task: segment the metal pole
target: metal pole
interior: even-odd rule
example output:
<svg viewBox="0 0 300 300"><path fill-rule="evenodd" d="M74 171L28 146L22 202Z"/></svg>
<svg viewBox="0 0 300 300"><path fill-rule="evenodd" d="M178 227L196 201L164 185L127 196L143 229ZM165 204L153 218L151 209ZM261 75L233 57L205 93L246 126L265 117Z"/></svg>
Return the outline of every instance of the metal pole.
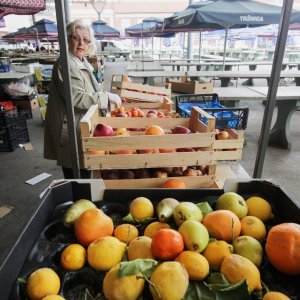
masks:
<svg viewBox="0 0 300 300"><path fill-rule="evenodd" d="M200 29L199 36L199 63L201 59L201 52L202 40L201 42L202 38L202 32Z"/></svg>
<svg viewBox="0 0 300 300"><path fill-rule="evenodd" d="M188 34L187 52L187 59L193 59L193 35L190 31ZM193 2L193 0L189 0L189 4L192 4Z"/></svg>
<svg viewBox="0 0 300 300"><path fill-rule="evenodd" d="M62 68L62 73L65 90L64 89L65 95L67 112L67 116L69 137L70 149L72 161L73 174L74 178L80 178L80 173L78 149L75 121L73 102L72 99L73 99L71 87L70 70L68 52L66 28L66 23L64 9L64 5L63 1L55 0L56 14L60 49L60 53Z"/></svg>
<svg viewBox="0 0 300 300"><path fill-rule="evenodd" d="M228 31L228 27L229 29L228 25L225 29L225 38L224 42L223 57L223 71L225 70L225 66L226 54L227 43Z"/></svg>
<svg viewBox="0 0 300 300"><path fill-rule="evenodd" d="M69 0L64 0L63 3L64 1L65 17L65 22L66 24L70 22L71 21L70 2Z"/></svg>
<svg viewBox="0 0 300 300"><path fill-rule="evenodd" d="M261 178L265 156L267 148L269 138L269 134L272 118L273 113L276 102L276 98L282 64L288 32L288 29L294 0L284 0L281 15L278 32L278 36L276 44L273 62L269 87L267 96L262 125L259 141L254 171L253 178Z"/></svg>
<svg viewBox="0 0 300 300"><path fill-rule="evenodd" d="M36 39L37 47L39 47L39 41L38 32L37 28L33 28L33 29L36 33ZM39 50L40 50L40 49L39 48Z"/></svg>

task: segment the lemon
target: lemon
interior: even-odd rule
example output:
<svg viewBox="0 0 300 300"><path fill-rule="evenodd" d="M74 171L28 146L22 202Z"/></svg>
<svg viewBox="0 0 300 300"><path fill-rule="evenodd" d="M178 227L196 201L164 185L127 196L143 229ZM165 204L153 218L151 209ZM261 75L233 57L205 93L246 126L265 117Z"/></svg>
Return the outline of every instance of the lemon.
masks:
<svg viewBox="0 0 300 300"><path fill-rule="evenodd" d="M241 235L244 236L242 235L250 236L258 240L261 240L265 238L266 236L266 228L263 222L258 218L254 216L247 216L241 219Z"/></svg>
<svg viewBox="0 0 300 300"><path fill-rule="evenodd" d="M133 225L129 224L121 224L114 229L113 236L117 238L122 242L128 244L139 235L138 229Z"/></svg>
<svg viewBox="0 0 300 300"><path fill-rule="evenodd" d="M237 283L243 280L247 281L249 291L251 292L255 290L262 290L260 278L260 273L257 267L248 259L244 257L237 254L232 254L232 255L225 257L221 265L221 272L230 283Z"/></svg>
<svg viewBox="0 0 300 300"><path fill-rule="evenodd" d="M180 255L176 257L175 261L177 261L183 264L189 276L190 281L191 280L202 280L204 279L208 276L209 272L209 264L206 258L202 255L201 254L194 251L188 251L190 250L186 251L183 251Z"/></svg>
<svg viewBox="0 0 300 300"><path fill-rule="evenodd" d="M148 198L142 197L136 197L130 204L130 212L132 216L135 220L140 221L146 218L150 218L153 217L154 213L154 208L152 203Z"/></svg>
<svg viewBox="0 0 300 300"><path fill-rule="evenodd" d="M169 224L156 221L151 223L145 228L144 235L149 237L152 238L156 232L160 229L165 228L170 228L170 226Z"/></svg>
<svg viewBox="0 0 300 300"><path fill-rule="evenodd" d="M44 300L64 300L66 299L59 295L48 295L45 297L41 299Z"/></svg>
<svg viewBox="0 0 300 300"><path fill-rule="evenodd" d="M167 261L169 262L164 262L157 266L151 276L150 281L154 284L150 286L150 291L152 295L154 300L179 300L183 299L189 284L189 279L188 274L186 270L181 263L174 261Z"/></svg>
<svg viewBox="0 0 300 300"><path fill-rule="evenodd" d="M141 236L139 237L138 237L132 241L131 242L128 247L128 252L127 252L129 261L141 258L142 259L154 259L151 249L152 238L145 236Z"/></svg>
<svg viewBox="0 0 300 300"><path fill-rule="evenodd" d="M145 281L142 277L141 279L142 274L133 275L129 276L125 276L118 278L117 275L120 264L117 264L108 271L105 276L103 282L103 289L106 300L133 300L138 299L143 290Z"/></svg>
<svg viewBox="0 0 300 300"><path fill-rule="evenodd" d="M233 247L232 245L227 243L226 241L220 240L221 241L216 241L210 242L202 253L203 256L208 260L210 267L216 270L218 270L220 267L223 260L226 256L230 256L233 252Z"/></svg>
<svg viewBox="0 0 300 300"><path fill-rule="evenodd" d="M284 294L280 292L277 292L271 291L269 292L268 292L264 295L263 300L290 300L290 298Z"/></svg>
<svg viewBox="0 0 300 300"><path fill-rule="evenodd" d="M272 208L269 202L264 199L260 197L254 196L255 197L251 197L246 200L246 203L248 207L248 215L253 216L255 216L264 222L265 222L273 218L274 216L272 212Z"/></svg>
<svg viewBox="0 0 300 300"><path fill-rule="evenodd" d="M60 279L56 272L50 268L40 268L33 272L29 277L27 283L27 291L28 297L32 300L39 300L48 295L57 295L59 291L60 287Z"/></svg>
<svg viewBox="0 0 300 300"><path fill-rule="evenodd" d="M110 236L106 237L100 238L90 244L87 250L87 256L89 265L93 268L98 271L107 271L115 265L120 262L121 262L126 251L126 243L120 242L117 238Z"/></svg>
<svg viewBox="0 0 300 300"><path fill-rule="evenodd" d="M82 245L78 244L70 244L70 245L66 247L63 251L61 255L61 264L64 269L74 271L79 269L83 267L86 261L86 251L84 247Z"/></svg>

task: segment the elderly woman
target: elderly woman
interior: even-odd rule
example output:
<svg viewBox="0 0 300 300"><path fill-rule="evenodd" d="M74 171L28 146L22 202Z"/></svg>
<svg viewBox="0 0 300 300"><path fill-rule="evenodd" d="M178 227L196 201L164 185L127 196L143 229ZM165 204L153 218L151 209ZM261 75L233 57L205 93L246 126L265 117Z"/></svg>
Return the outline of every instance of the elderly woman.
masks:
<svg viewBox="0 0 300 300"><path fill-rule="evenodd" d="M67 29L69 52L70 73L75 117L75 124L77 132L80 160L80 168L81 178L90 178L90 171L83 169L83 162L79 124L80 120L92 104L98 104L101 111L107 109L109 101L114 102L118 107L121 103L121 99L115 94L108 93L101 91L98 83L93 74L93 68L86 59L85 55L93 54L96 48L95 44L93 31L90 25L81 20L77 20L67 24ZM44 140L44 158L58 161L57 165L61 166L66 179L73 178L72 165L70 150L65 93L65 88L62 76L61 58L59 58L53 68L52 79L48 101L45 121Z"/></svg>

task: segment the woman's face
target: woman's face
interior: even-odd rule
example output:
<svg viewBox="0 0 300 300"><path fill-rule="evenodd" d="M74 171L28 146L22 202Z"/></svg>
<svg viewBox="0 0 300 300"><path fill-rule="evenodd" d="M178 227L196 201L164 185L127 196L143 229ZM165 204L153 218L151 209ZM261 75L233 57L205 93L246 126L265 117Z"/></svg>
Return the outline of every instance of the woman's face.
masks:
<svg viewBox="0 0 300 300"><path fill-rule="evenodd" d="M84 29L76 28L71 36L69 36L69 48L72 54L79 58L81 61L85 55L88 48L88 46L90 42L89 34L88 30Z"/></svg>

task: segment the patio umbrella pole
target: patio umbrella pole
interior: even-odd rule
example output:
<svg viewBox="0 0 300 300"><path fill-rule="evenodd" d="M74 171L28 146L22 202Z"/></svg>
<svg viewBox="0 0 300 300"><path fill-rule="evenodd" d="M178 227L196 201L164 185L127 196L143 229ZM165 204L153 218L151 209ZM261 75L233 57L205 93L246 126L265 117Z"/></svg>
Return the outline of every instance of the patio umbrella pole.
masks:
<svg viewBox="0 0 300 300"><path fill-rule="evenodd" d="M80 173L78 149L76 130L75 126L75 122L74 109L72 99L73 99L71 87L70 72L68 52L66 28L65 16L64 9L64 5L63 1L55 0L55 4L57 20L59 41L60 49L60 55L61 59L63 80L65 88L65 94L67 113L67 118L69 135L70 151L71 158L74 178L80 178Z"/></svg>
<svg viewBox="0 0 300 300"><path fill-rule="evenodd" d="M199 36L199 64L201 60L201 45L202 47L201 43L202 45L201 40L202 36L202 32L200 29Z"/></svg>
<svg viewBox="0 0 300 300"><path fill-rule="evenodd" d="M287 37L288 35L288 29L294 0L284 0L281 15L278 37L276 44L272 68L270 82L266 102L263 119L261 132L260 135L255 165L253 176L253 178L261 178L265 156L267 148L269 137L269 133L274 109L275 105L278 86L280 79L280 75Z"/></svg>
<svg viewBox="0 0 300 300"><path fill-rule="evenodd" d="M225 66L226 52L227 45L228 31L229 26L226 26L225 29L225 38L224 42L223 57L223 71L225 70Z"/></svg>

